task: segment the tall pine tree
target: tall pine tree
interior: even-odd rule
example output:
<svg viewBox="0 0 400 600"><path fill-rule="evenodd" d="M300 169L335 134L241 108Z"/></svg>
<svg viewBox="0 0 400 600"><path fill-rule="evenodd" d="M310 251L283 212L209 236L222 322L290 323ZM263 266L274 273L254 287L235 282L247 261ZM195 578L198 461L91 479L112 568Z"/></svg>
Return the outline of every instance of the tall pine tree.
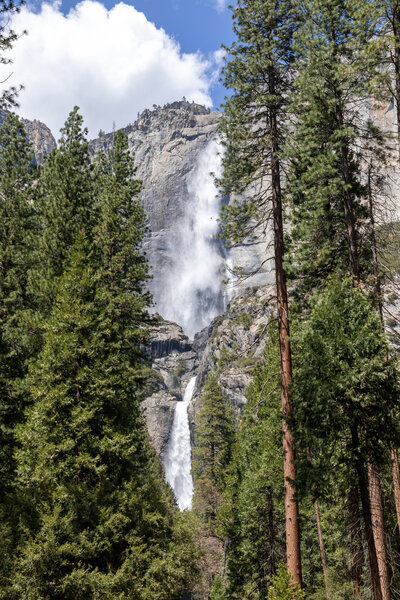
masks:
<svg viewBox="0 0 400 600"><path fill-rule="evenodd" d="M289 389L292 372L289 332L289 315L284 257L282 193L281 182L281 147L288 115L288 96L293 76L293 33L297 25L297 18L291 1L240 0L234 12L234 30L238 38L229 50L230 57L224 69L224 81L226 86L232 89L232 96L226 100L224 116L221 120L221 132L226 151L223 159L224 173L221 186L226 193L241 194L238 200L226 208L222 215L224 235L234 243L242 241L252 232L257 223L264 232L271 217L273 225L274 255L281 365L281 395L283 416L288 417L291 411L291 403ZM296 475L293 436L285 417L282 426L283 434L285 503L288 569L295 582L301 586L302 582L298 509L296 494Z"/></svg>
<svg viewBox="0 0 400 600"><path fill-rule="evenodd" d="M0 591L6 586L10 572L9 562L16 542L19 500L15 488L15 465L14 454L16 446L14 431L15 427L23 418L23 413L29 398L29 393L23 383L27 368L27 361L32 351L31 339L27 327L27 315L32 307L32 301L27 290L27 273L32 264L30 249L32 238L36 229L36 221L32 205L33 185L32 149L27 141L25 131L21 123L15 115L9 114L0 130L0 389L0 523L0 548L3 559L0 568Z"/></svg>

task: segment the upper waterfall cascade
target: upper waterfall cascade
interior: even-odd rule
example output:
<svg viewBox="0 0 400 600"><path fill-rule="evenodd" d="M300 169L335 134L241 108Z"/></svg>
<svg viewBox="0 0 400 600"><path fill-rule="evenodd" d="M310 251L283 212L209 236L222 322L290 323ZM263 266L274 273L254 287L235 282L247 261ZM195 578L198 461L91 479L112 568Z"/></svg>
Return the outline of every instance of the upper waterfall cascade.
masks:
<svg viewBox="0 0 400 600"><path fill-rule="evenodd" d="M164 464L166 480L171 486L174 492L180 510L186 510L191 508L193 493L193 481L191 473L191 452L190 435L188 419L188 407L195 387L196 377L192 377L187 385L184 396L183 401L177 402L169 441L164 458Z"/></svg>
<svg viewBox="0 0 400 600"><path fill-rule="evenodd" d="M221 176L221 144L214 138L206 146L199 156L196 165L188 177L187 184L189 199L186 206L184 219L179 225L179 229L171 253L174 259L174 266L164 281L163 296L156 306L162 316L181 325L188 336L193 339L194 334L209 324L213 318L224 311L224 295L221 281L225 275L225 261L216 238L218 231L218 221L221 201L213 178Z"/></svg>

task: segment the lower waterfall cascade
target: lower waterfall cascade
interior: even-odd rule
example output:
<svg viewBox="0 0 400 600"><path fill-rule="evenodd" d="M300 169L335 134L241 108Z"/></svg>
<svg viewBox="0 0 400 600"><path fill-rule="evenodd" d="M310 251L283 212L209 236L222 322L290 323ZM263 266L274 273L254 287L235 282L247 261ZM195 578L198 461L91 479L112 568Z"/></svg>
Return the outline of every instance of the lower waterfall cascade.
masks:
<svg viewBox="0 0 400 600"><path fill-rule="evenodd" d="M191 473L191 451L190 434L188 416L188 408L193 394L196 381L196 377L192 377L187 384L184 395L183 401L177 402L175 410L173 423L168 444L165 453L164 460L165 478L172 488L174 492L178 505L181 511L191 509L193 493L193 481Z"/></svg>

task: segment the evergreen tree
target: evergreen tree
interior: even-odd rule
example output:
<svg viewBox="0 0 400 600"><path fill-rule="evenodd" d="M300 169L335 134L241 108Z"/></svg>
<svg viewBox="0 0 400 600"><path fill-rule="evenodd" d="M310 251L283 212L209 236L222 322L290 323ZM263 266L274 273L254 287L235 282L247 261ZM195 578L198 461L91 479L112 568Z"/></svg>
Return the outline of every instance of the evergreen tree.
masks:
<svg viewBox="0 0 400 600"><path fill-rule="evenodd" d="M221 391L216 373L212 373L208 376L200 402L200 410L196 417L195 447L192 468L195 480L196 488L195 506L199 508L204 518L212 530L225 485L226 470L230 461L235 429L234 418L234 411L228 399Z"/></svg>
<svg viewBox="0 0 400 600"><path fill-rule="evenodd" d="M35 217L32 206L33 183L32 150L26 139L26 133L21 123L15 115L9 114L0 130L0 388L0 523L0 553L3 558L0 568L0 598L9 576L9 562L16 540L16 530L19 500L15 492L15 465L14 456L15 446L14 427L23 419L23 412L29 396L23 384L23 379L26 373L27 361L31 353L31 340L26 325L26 316L31 307L31 300L27 291L27 272L32 263L30 252L31 237L35 231Z"/></svg>
<svg viewBox="0 0 400 600"><path fill-rule="evenodd" d="M131 164L124 137L118 137L109 174L104 176L100 204L105 222L97 224L96 233L90 230L90 220L84 222L69 253L68 264L59 278L52 310L44 322L44 344L41 352L31 368L29 382L34 404L28 411L26 422L19 430L20 450L18 454L19 491L30 503L32 510L23 515L24 536L13 574L13 592L16 597L34 600L41 598L70 600L108 598L169 600L183 594L194 571L195 552L193 538L173 507L171 495L162 479L159 463L150 447L140 406L144 367L140 359L149 297L142 290L146 282L147 267L137 253L144 232L141 205L127 193L139 185L123 181L131 172L123 167Z"/></svg>
<svg viewBox="0 0 400 600"><path fill-rule="evenodd" d="M374 250L373 229L370 166L367 178L361 169L362 159L372 161L371 153L377 148L372 139L381 136L377 128L370 125L360 106L366 103L370 91L371 63L372 53L366 48L376 30L377 14L374 6L366 5L358 0L339 0L335 2L307 0L304 4L304 20L296 35L299 67L293 102L296 114L295 131L287 152L291 160L288 189L290 193L293 225L292 234L292 272L299 281L296 285L301 310L307 309L307 299L313 288L323 286L329 273L337 269L370 283L377 279L370 246L370 239ZM372 519L367 480L362 476L359 481L375 598L381 598L381 586L386 587L385 598L389 593L389 575L386 562L379 557L385 554L383 515L377 466L370 465L370 490L376 490L373 506L376 518ZM379 299L380 292L378 288L374 292Z"/></svg>
<svg viewBox="0 0 400 600"><path fill-rule="evenodd" d="M225 208L222 214L224 236L234 243L243 241L256 230L265 231L271 215L273 224L274 257L281 364L281 390L282 412L285 418L292 410L289 389L292 369L289 330L289 316L285 269L283 265L284 253L281 176L281 148L288 116L288 97L293 77L293 33L299 23L291 0L239 0L233 15L235 32L238 37L229 50L230 58L223 71L225 85L233 91L232 96L226 100L225 110L220 129L226 151L223 159L224 173L220 184L224 192L232 194L241 194L240 199ZM283 428L285 501L288 568L296 584L302 585L298 507L296 495L296 472L294 458L293 435L284 417Z"/></svg>
<svg viewBox="0 0 400 600"><path fill-rule="evenodd" d="M58 148L52 151L45 161L40 174L37 203L38 211L41 221L41 231L35 245L36 266L30 275L31 289L36 296L38 311L47 315L53 303L58 283L58 278L62 275L65 261L74 244L79 231L85 231L87 236L91 236L94 226L97 221L97 206L92 164L90 158L86 137L87 131L83 126L83 121L78 112L78 107L75 107L69 116L61 133Z"/></svg>
<svg viewBox="0 0 400 600"><path fill-rule="evenodd" d="M146 230L144 208L137 196L141 189L141 182L135 178L134 158L129 153L127 136L118 130L114 138L112 150L107 157L100 157L97 166L99 194L98 199L98 223L94 231L95 245L95 253L94 260L98 261L101 274L101 284L108 298L113 298L110 310L119 323L126 321L131 325L135 321L138 325L135 330L130 329L131 335L142 338L143 343L146 339L144 325L151 322L147 309L151 303L151 298L145 287L150 277L148 264L142 250L142 241ZM129 336L128 329L123 335Z"/></svg>
<svg viewBox="0 0 400 600"><path fill-rule="evenodd" d="M288 191L292 227L288 263L300 300L304 301L316 286L321 286L329 274L338 268L359 278L370 273L371 256L367 239L368 214L365 205L367 190L361 170L361 155L360 146L369 129L359 110L361 103L366 101L369 92L364 48L373 31L373 12L368 5L358 0L307 0L302 2L303 14L302 25L296 33L297 65L298 69L292 101L295 122L293 132L286 145L286 155L290 162Z"/></svg>
<svg viewBox="0 0 400 600"><path fill-rule="evenodd" d="M350 483L357 477L367 538L374 595L380 597L380 585L373 538L367 476L367 465L383 465L392 445L397 439L397 386L393 366L387 359L387 345L378 317L368 298L347 279L340 281L334 278L316 302L298 340L296 355L296 372L293 384L295 403L296 425L300 447L309 448L312 458L311 464L305 456L299 473L307 489L328 498L332 475L344 483L343 491L350 489Z"/></svg>
<svg viewBox="0 0 400 600"><path fill-rule="evenodd" d="M228 598L246 598L246 600L260 600L266 598L272 577L276 571L277 563L285 557L284 505L283 500L281 445L281 420L279 366L279 351L276 321L269 328L267 341L263 357L254 372L254 379L246 393L247 400L233 449L232 458L228 470L223 502L218 514L218 531L228 540L226 554L226 593Z"/></svg>

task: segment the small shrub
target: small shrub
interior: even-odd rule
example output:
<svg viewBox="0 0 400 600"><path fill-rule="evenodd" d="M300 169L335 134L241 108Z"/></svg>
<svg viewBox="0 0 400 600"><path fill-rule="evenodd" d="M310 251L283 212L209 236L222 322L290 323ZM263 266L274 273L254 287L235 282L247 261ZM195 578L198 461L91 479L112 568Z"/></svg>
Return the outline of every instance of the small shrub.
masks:
<svg viewBox="0 0 400 600"><path fill-rule="evenodd" d="M280 563L276 574L271 579L271 585L268 591L268 600L305 600L305 596L304 593L299 586L292 581L291 576L287 570L286 565Z"/></svg>

